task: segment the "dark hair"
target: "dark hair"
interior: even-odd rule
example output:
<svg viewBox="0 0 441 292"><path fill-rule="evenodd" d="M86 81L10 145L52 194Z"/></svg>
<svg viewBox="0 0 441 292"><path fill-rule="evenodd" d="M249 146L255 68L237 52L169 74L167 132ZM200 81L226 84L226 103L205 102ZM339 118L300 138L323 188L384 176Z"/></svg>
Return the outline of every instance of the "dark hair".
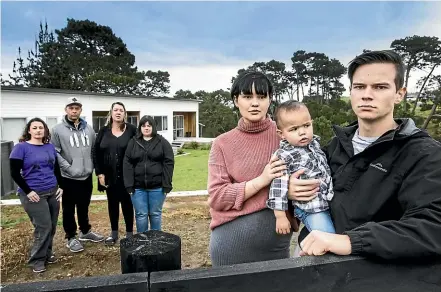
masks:
<svg viewBox="0 0 441 292"><path fill-rule="evenodd" d="M264 74L260 72L254 71L245 71L241 73L234 81L231 88L230 94L233 101L241 94L252 94L252 88L253 84L257 94L262 95L269 96L270 99L272 99L273 91L273 86L271 82L268 77Z"/></svg>
<svg viewBox="0 0 441 292"><path fill-rule="evenodd" d="M31 139L31 135L29 133L30 127L33 122L39 122L43 124L44 130L44 136L42 140L42 141L44 144L48 144L49 143L51 139L51 135L48 127L46 123L41 119L37 117L34 118L30 120L29 120L25 127L21 137L19 138L19 142L23 142L28 141Z"/></svg>
<svg viewBox="0 0 441 292"><path fill-rule="evenodd" d="M358 56L351 61L348 66L348 76L350 81L350 85L352 86L353 76L355 72L360 66L368 64L383 63L387 63L394 64L396 69L395 83L397 91L403 87L404 83L405 67L402 59L399 54L392 50L382 50L380 51L368 51Z"/></svg>
<svg viewBox="0 0 441 292"><path fill-rule="evenodd" d="M125 127L125 125L127 118L127 112L125 107L123 103L118 101L113 103L112 104L110 110L107 116L107 120L105 124L106 126L110 126L111 127L113 123L113 120L112 115L113 109L115 105L119 105L123 107L125 113L124 115L123 122L120 126L120 129L123 131Z"/></svg>
<svg viewBox="0 0 441 292"><path fill-rule="evenodd" d="M141 126L148 122L152 127L152 137L155 137L157 134L157 126L155 121L153 117L152 116L144 115L140 120L138 126L137 137L138 139L143 137L142 131L141 130Z"/></svg>
<svg viewBox="0 0 441 292"><path fill-rule="evenodd" d="M280 113L282 110L287 111L293 111L297 110L302 107L306 107L307 106L303 103L298 101L293 100L289 100L287 101L286 101L277 106L277 107L274 114L277 127L280 129L281 124L282 126L280 119Z"/></svg>

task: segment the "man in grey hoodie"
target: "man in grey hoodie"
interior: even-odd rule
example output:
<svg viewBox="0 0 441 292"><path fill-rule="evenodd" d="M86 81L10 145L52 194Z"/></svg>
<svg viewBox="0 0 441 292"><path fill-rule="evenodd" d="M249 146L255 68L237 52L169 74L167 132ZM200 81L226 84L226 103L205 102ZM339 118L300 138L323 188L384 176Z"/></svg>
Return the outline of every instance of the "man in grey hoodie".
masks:
<svg viewBox="0 0 441 292"><path fill-rule="evenodd" d="M100 242L104 240L104 236L91 231L88 214L93 188L92 173L94 168L92 160L91 151L95 142L95 133L93 129L84 119L80 118L82 110L82 103L77 97L69 97L65 107L66 114L63 119L62 122L53 127L51 135L51 143L55 146L65 189L62 200L63 220L63 227L66 234L67 246L71 252L82 252L84 249L80 241L85 241ZM75 207L77 210L77 215L80 232L78 240L76 239L77 231L77 225L75 219Z"/></svg>

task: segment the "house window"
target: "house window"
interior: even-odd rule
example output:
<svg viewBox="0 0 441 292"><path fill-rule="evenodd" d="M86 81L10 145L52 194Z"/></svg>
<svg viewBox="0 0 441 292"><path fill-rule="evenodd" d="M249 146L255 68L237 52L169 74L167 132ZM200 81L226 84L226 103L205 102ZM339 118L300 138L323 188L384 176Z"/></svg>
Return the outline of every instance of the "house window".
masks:
<svg viewBox="0 0 441 292"><path fill-rule="evenodd" d="M22 135L27 122L26 123L26 118L3 118L2 121L2 127L1 140L12 141L15 143L18 143L19 137Z"/></svg>
<svg viewBox="0 0 441 292"><path fill-rule="evenodd" d="M131 124L136 126L137 128L138 124L138 116L134 115L128 115L127 120L127 122Z"/></svg>
<svg viewBox="0 0 441 292"><path fill-rule="evenodd" d="M105 124L107 120L107 117L99 116L94 116L93 119L93 128L96 134L97 133L98 133L100 128L101 128L106 125Z"/></svg>
<svg viewBox="0 0 441 292"><path fill-rule="evenodd" d="M168 130L168 121L167 116L154 116L154 119L157 126L157 131L164 131Z"/></svg>
<svg viewBox="0 0 441 292"><path fill-rule="evenodd" d="M57 124L57 117L47 117L46 120L47 125L50 131L51 131L53 127Z"/></svg>

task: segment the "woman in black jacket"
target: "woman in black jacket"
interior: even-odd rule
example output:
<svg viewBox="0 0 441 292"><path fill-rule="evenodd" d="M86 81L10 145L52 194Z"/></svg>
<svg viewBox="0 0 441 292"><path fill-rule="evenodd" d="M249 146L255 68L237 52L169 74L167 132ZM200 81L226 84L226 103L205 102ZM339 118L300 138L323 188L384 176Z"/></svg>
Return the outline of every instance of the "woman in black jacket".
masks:
<svg viewBox="0 0 441 292"><path fill-rule="evenodd" d="M150 220L151 230L161 230L162 216L162 207L166 196L172 189L172 181L174 166L174 154L171 145L167 140L157 133L156 124L154 120L151 116L145 116L141 118L138 127L138 134L130 141L125 154L123 171L124 175L124 183L128 192L131 196L132 202L135 209L136 228L138 233L148 231L148 225Z"/></svg>
<svg viewBox="0 0 441 292"><path fill-rule="evenodd" d="M129 142L136 133L136 126L126 122L127 114L124 104L120 102L114 102L112 105L108 115L108 119L104 127L99 130L93 150L93 157L96 174L98 178L98 191L106 191L107 195L108 209L112 232L109 237L106 238L105 243L109 245L115 244L118 238L119 205L121 205L123 215L126 226L126 237L132 236L133 232L133 220L134 214L133 207L130 196L127 192L124 185L123 172L123 160L126 149Z"/></svg>

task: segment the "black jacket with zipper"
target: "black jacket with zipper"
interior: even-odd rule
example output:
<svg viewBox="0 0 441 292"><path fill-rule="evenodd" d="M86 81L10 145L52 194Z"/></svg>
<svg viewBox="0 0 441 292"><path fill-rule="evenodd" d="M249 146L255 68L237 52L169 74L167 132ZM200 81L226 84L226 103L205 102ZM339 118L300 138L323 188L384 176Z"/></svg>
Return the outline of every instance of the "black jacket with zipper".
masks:
<svg viewBox="0 0 441 292"><path fill-rule="evenodd" d="M331 203L331 213L337 233L349 235L353 255L372 256L386 259L432 257L441 256L441 144L416 127L412 119L396 119L399 128L387 132L363 151L354 155L352 140L358 126L356 122L346 127L334 126L335 136L324 149L331 169L334 186L334 197Z"/></svg>
<svg viewBox="0 0 441 292"><path fill-rule="evenodd" d="M163 187L163 193L169 193L172 189L172 180L174 168L174 155L173 150L169 142L160 135L156 135L149 141L143 141L143 138L139 138L135 137L129 141L125 154L123 165L123 170L124 184L128 192L131 193L137 188L144 189L151 189Z"/></svg>

